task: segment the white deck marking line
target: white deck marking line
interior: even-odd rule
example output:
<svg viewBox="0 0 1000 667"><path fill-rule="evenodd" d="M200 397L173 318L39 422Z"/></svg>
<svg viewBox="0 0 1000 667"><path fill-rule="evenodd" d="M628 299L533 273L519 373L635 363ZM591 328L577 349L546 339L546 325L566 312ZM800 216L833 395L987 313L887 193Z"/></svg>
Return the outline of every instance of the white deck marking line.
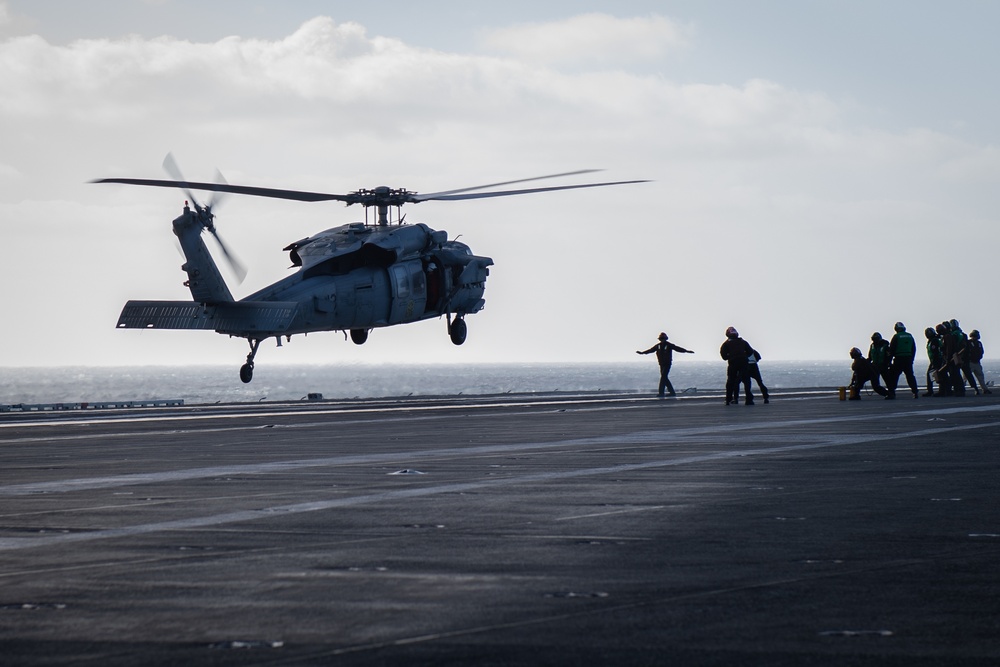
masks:
<svg viewBox="0 0 1000 667"><path fill-rule="evenodd" d="M741 424L730 424L590 437L548 442L537 442L393 452L378 454L365 454L189 469L154 473L141 473L0 486L0 497L18 496L49 493L58 493L229 476L264 474L306 468L373 464L398 461L413 461L446 456L472 456L520 452L574 446L632 443L636 444L680 441L695 436L709 436L741 430L780 429L792 427L873 419L871 415L850 416ZM927 411L898 413L894 416L908 417L913 415L946 414L964 412L1000 411L1000 405L964 408L959 407ZM943 426L927 431L944 430Z"/></svg>
<svg viewBox="0 0 1000 667"><path fill-rule="evenodd" d="M131 416L122 417L107 415L98 415L85 419L71 419L52 421L22 421L0 422L0 429L21 427L60 426L181 421L226 420L262 417L281 417L315 415L362 414L402 411L422 412L448 410L467 410L503 407L550 407L568 405L588 405L592 403L602 404L620 402L634 402L646 400L642 396L597 398L591 400L564 398L557 400L545 400L492 403L482 403L464 402L435 405L380 405L366 407L288 410L246 409L231 412L207 414L186 414Z"/></svg>
<svg viewBox="0 0 1000 667"><path fill-rule="evenodd" d="M566 521L586 518L590 518L640 512L650 511L663 509L667 507L666 505L657 505L659 506L641 507L637 507L617 510L597 513L593 513L555 518L554 521Z"/></svg>
<svg viewBox="0 0 1000 667"><path fill-rule="evenodd" d="M1000 427L1000 421L990 423L918 430L892 434L835 436L821 441L804 444L717 452L649 462L554 472L543 472L510 477L405 489L315 501L144 524L126 527L30 538L0 538L0 552L135 536L161 532L187 530L257 520L277 516L311 512L452 493L457 493L499 487L593 476L620 474L626 472L751 456L762 456L916 437L933 434Z"/></svg>
<svg viewBox="0 0 1000 667"><path fill-rule="evenodd" d="M378 405L369 407L287 410L245 409L227 413L129 416L121 417L106 415L96 415L90 418L49 421L0 421L0 429L72 426L107 424L217 420L226 420L265 417L281 417L319 415L364 414L391 412L431 412L447 410L476 410L509 407L535 408L556 407L569 405L586 406L595 410L606 409L607 403L634 403L633 408L648 408L651 402L660 403L660 399L653 399L638 395L633 396L585 399L561 398L557 400L547 400L483 403L452 403L437 405ZM925 413L949 413L954 410L996 410L996 405L964 408L949 408L925 411ZM718 398L705 396L691 399L701 402ZM886 416L897 416L908 413L891 413ZM823 397L808 397L809 401ZM867 418L880 418L870 414Z"/></svg>

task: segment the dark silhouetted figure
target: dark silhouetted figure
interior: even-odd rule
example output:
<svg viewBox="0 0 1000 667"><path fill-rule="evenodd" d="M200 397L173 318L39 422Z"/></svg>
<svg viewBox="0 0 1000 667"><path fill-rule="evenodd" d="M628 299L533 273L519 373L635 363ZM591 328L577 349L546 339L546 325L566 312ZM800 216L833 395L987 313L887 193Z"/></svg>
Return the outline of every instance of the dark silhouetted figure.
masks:
<svg viewBox="0 0 1000 667"><path fill-rule="evenodd" d="M752 353L748 358L748 373L750 378L756 381L758 388L762 394L764 403L769 404L769 393L767 388L763 383L758 363L761 358L759 352L754 349ZM739 398L739 386L737 383L735 399L737 402Z"/></svg>
<svg viewBox="0 0 1000 667"><path fill-rule="evenodd" d="M936 326L936 332L941 340L942 364L938 369L939 383L938 396L950 396L955 394L957 385L959 391L964 395L964 386L960 378L959 371L954 362L956 354L956 347L949 322L942 322ZM956 386L956 374L959 378Z"/></svg>
<svg viewBox="0 0 1000 667"><path fill-rule="evenodd" d="M871 337L872 342L868 353L867 360L871 362L880 376L883 382L888 383L890 363L889 350L889 342L884 339L880 332L874 332Z"/></svg>
<svg viewBox="0 0 1000 667"><path fill-rule="evenodd" d="M888 392L887 399L894 399L900 374L905 375L908 385L912 392L915 399L919 397L919 391L913 371L913 365L916 348L912 335L907 332L902 322L897 322L894 327L896 332L890 341L889 347L890 359L890 381L888 385Z"/></svg>
<svg viewBox="0 0 1000 667"><path fill-rule="evenodd" d="M661 332L658 337L659 341L657 344L645 351L636 351L637 354L645 355L655 352L660 370L660 379L658 387L658 397L663 398L666 389L671 397L676 395L675 391L669 380L669 374L672 363L672 353L675 351L682 353L693 353L693 351L688 350L668 342L668 337L666 333Z"/></svg>
<svg viewBox="0 0 1000 667"><path fill-rule="evenodd" d="M860 400L860 393L866 383L871 381L872 389L881 396L886 397L888 393L886 389L881 386L879 380L880 375L875 365L867 359L859 348L855 347L850 350L850 355L853 360L852 367L853 374L849 387L849 400Z"/></svg>
<svg viewBox="0 0 1000 667"><path fill-rule="evenodd" d="M951 319L950 323L952 330L952 334L956 343L958 357L956 359L956 364L964 380L960 378L963 392L964 392L966 381L978 396L980 392L971 368L971 357L968 337L961 329L957 319Z"/></svg>
<svg viewBox="0 0 1000 667"><path fill-rule="evenodd" d="M927 338L926 349L928 360L928 366L926 376L926 381L927 391L924 395L925 397L934 396L934 384L937 383L939 388L939 394L940 396L943 388L939 370L944 364L943 352L941 338L934 328L929 327L925 329L925 337Z"/></svg>
<svg viewBox="0 0 1000 667"><path fill-rule="evenodd" d="M970 368L978 380L984 394L993 394L986 382L982 366L981 361L984 356L984 348L981 342L981 336L979 330L972 330L969 335Z"/></svg>
<svg viewBox="0 0 1000 667"><path fill-rule="evenodd" d="M745 405L754 405L751 387L748 358L755 352L748 342L739 337L738 331L733 327L729 327L726 331L727 338L720 348L720 356L728 362L726 390L726 405L739 403L739 384L743 384L745 388Z"/></svg>

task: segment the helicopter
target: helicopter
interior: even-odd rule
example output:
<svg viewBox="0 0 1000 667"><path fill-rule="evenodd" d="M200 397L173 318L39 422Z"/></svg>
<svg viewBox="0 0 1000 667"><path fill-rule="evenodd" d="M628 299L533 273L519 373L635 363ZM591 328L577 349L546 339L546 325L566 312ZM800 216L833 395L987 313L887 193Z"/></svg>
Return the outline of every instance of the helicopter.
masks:
<svg viewBox="0 0 1000 667"><path fill-rule="evenodd" d="M588 169L425 194L383 186L340 194L321 193L228 184L218 171L215 183L185 181L171 154L167 155L162 166L173 179L102 178L90 182L178 188L187 196L182 214L171 222L184 256L185 286L191 291L191 301L128 300L116 324L119 329L213 330L218 333L246 339L251 349L238 373L243 384L251 382L258 348L265 339L275 338L279 347L294 335L326 331L348 331L354 344L364 344L373 329L445 316L451 343L462 346L468 336L465 317L483 310L485 285L493 259L473 254L471 247L423 223L406 223L400 207L427 201L453 201L646 182L636 180L502 190L490 189L545 179L574 176L599 170ZM213 236L240 282L247 272L217 232L213 210L223 192L306 202L336 201L365 207L365 221L341 225L296 241L282 249L289 254L295 273L236 301L201 235L206 232ZM201 206L191 190L214 192L213 199ZM375 221L369 224L369 208L375 208ZM392 222L391 208L396 208L396 222Z"/></svg>

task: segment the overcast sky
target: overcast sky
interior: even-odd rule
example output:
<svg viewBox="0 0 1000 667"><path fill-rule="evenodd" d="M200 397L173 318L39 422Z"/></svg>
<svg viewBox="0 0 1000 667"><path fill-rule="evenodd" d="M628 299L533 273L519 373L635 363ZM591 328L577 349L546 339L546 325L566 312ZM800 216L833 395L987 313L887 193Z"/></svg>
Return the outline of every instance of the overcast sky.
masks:
<svg viewBox="0 0 1000 667"><path fill-rule="evenodd" d="M231 183L340 193L383 185L428 192L587 168L601 168L600 180L652 179L648 184L464 202L429 202L407 208L407 219L447 231L493 261L484 311L468 318L469 338L462 348L451 345L442 320L375 331L361 348L334 332L295 338L279 350L265 342L257 363L298 363L637 360L662 329L702 360L715 360L727 326L735 325L766 359L846 359L848 350L901 319L920 340L925 327L953 317L982 332L988 356L1000 356L1000 317L994 292L1000 232L1000 87L998 82L1000 3L732 1L415 2L112 0L0 0L0 271L5 309L0 366L219 363L240 366L247 344L208 332L116 331L118 313L127 299L189 299L170 225L185 196L169 190L86 183L100 177L164 178L160 162L171 151L190 180L211 180L217 167ZM288 274L287 243L364 216L362 209L230 196L219 211L218 229L251 270L234 292L240 298Z"/></svg>

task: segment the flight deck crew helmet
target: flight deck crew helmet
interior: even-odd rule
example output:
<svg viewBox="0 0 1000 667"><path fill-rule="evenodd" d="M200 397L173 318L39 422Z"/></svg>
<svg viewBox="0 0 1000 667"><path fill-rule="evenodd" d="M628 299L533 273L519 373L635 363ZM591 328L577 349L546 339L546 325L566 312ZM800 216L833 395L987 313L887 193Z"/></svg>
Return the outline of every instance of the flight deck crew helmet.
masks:
<svg viewBox="0 0 1000 667"><path fill-rule="evenodd" d="M863 358L863 354L861 350L857 347L853 347L850 351L850 356L855 359Z"/></svg>
<svg viewBox="0 0 1000 667"><path fill-rule="evenodd" d="M901 322L897 322L894 327L897 332L901 332L906 330L905 325Z"/></svg>
<svg viewBox="0 0 1000 667"><path fill-rule="evenodd" d="M882 336L880 332L876 332L872 334L871 339L874 342L882 340Z"/></svg>
<svg viewBox="0 0 1000 667"><path fill-rule="evenodd" d="M726 332L726 336L731 338L735 338L739 336L738 331L732 326L731 326L727 328Z"/></svg>
<svg viewBox="0 0 1000 667"><path fill-rule="evenodd" d="M665 332L661 332L658 337L658 339L662 341L666 341L668 338L667 334Z"/></svg>
<svg viewBox="0 0 1000 667"><path fill-rule="evenodd" d="M931 339L937 336L935 329L931 327L929 327L925 329L925 335L927 339Z"/></svg>
<svg viewBox="0 0 1000 667"><path fill-rule="evenodd" d="M980 338L980 332L977 330L972 330L970 333L970 337L977 340Z"/></svg>

